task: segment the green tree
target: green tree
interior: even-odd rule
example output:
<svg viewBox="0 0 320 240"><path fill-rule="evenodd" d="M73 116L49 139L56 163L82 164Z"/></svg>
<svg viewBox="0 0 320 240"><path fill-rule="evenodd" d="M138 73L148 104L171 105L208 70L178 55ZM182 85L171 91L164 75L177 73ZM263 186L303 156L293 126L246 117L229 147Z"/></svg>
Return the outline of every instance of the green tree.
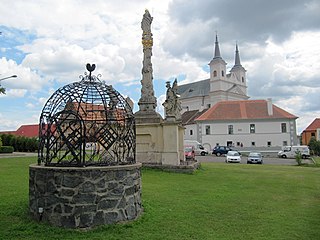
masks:
<svg viewBox="0 0 320 240"><path fill-rule="evenodd" d="M0 88L0 94L5 94L5 88L1 87Z"/></svg>
<svg viewBox="0 0 320 240"><path fill-rule="evenodd" d="M311 154L314 155L318 155L319 157L320 153L320 141L317 141L313 136L310 140L309 145L310 151L311 149Z"/></svg>

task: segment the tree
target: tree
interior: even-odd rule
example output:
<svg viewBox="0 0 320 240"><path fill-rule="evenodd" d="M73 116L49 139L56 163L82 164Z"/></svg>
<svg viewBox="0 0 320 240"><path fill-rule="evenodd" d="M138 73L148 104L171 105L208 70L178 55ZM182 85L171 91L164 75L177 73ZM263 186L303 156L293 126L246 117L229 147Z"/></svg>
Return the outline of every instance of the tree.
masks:
<svg viewBox="0 0 320 240"><path fill-rule="evenodd" d="M317 141L313 136L310 140L309 145L309 147L311 151L314 155L318 155L319 157L320 153L320 141Z"/></svg>
<svg viewBox="0 0 320 240"><path fill-rule="evenodd" d="M5 94L5 88L1 87L0 88L0 94Z"/></svg>

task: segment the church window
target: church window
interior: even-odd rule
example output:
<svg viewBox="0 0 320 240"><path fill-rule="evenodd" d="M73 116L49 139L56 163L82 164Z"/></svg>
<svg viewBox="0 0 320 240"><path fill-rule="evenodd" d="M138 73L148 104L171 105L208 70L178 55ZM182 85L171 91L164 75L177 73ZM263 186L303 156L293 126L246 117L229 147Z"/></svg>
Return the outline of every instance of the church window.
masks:
<svg viewBox="0 0 320 240"><path fill-rule="evenodd" d="M190 135L193 135L193 130L190 130Z"/></svg>
<svg viewBox="0 0 320 240"><path fill-rule="evenodd" d="M224 77L224 71L223 70L221 71L222 77Z"/></svg>
<svg viewBox="0 0 320 240"><path fill-rule="evenodd" d="M268 141L267 144L268 147L271 147L271 141Z"/></svg>
<svg viewBox="0 0 320 240"><path fill-rule="evenodd" d="M233 134L233 125L228 125L228 134Z"/></svg>
<svg viewBox="0 0 320 240"><path fill-rule="evenodd" d="M217 73L216 69L213 73L213 76L216 77L217 77Z"/></svg>
<svg viewBox="0 0 320 240"><path fill-rule="evenodd" d="M282 133L283 133L287 132L286 123L281 123L281 129Z"/></svg>
<svg viewBox="0 0 320 240"><path fill-rule="evenodd" d="M242 77L242 83L244 83L244 77Z"/></svg>

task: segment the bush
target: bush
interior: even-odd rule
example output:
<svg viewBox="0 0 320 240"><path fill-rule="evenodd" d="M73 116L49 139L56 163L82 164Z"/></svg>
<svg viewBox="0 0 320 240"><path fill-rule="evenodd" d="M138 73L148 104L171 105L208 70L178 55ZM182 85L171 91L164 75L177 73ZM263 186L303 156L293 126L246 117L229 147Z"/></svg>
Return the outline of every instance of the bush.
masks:
<svg viewBox="0 0 320 240"><path fill-rule="evenodd" d="M300 151L296 151L295 159L298 165L301 166L302 164L302 156Z"/></svg>
<svg viewBox="0 0 320 240"><path fill-rule="evenodd" d="M38 143L39 145L37 138L30 138L21 136L17 136L9 134L4 134L0 136L1 139L2 137L2 142L4 146L12 146L14 149L14 151L23 152L34 152L38 150Z"/></svg>
<svg viewBox="0 0 320 240"><path fill-rule="evenodd" d="M2 139L0 135L0 148L2 145Z"/></svg>
<svg viewBox="0 0 320 240"><path fill-rule="evenodd" d="M13 153L14 149L12 146L1 146L0 149L0 153Z"/></svg>

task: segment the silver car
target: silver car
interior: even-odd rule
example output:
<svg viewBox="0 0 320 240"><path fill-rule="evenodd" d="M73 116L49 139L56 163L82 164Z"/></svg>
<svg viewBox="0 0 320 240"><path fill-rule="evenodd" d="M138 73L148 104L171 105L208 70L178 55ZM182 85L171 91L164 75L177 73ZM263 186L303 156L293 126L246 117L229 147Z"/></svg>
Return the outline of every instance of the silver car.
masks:
<svg viewBox="0 0 320 240"><path fill-rule="evenodd" d="M226 159L225 161L226 163L233 162L241 163L241 154L237 151L228 151L228 153L226 155Z"/></svg>
<svg viewBox="0 0 320 240"><path fill-rule="evenodd" d="M247 164L257 163L258 164L262 164L263 162L263 157L261 153L259 152L250 152L247 159Z"/></svg>

